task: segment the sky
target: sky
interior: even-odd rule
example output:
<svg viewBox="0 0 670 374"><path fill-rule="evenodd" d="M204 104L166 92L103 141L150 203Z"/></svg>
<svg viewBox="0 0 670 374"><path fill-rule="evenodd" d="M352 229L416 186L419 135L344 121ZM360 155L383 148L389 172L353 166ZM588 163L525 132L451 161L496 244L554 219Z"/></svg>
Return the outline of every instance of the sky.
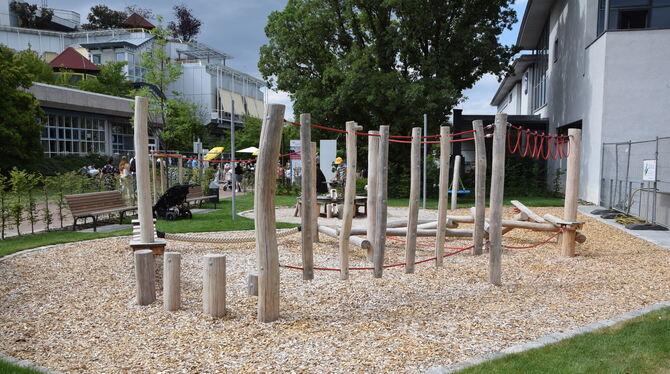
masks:
<svg viewBox="0 0 670 374"><path fill-rule="evenodd" d="M113 9L122 10L125 6L136 4L143 8L149 8L156 14L160 14L169 20L172 16L172 9L174 5L185 3L191 9L193 14L202 21L203 25L198 40L235 57L227 62L229 66L245 73L261 78L257 65L259 58L259 49L267 40L264 30L267 17L273 10L282 10L287 0L221 0L216 2L209 0L191 0L187 1L173 0L108 0L102 1L76 0L48 0L48 6L53 8L73 10L81 14L81 22L85 24L90 7L102 3ZM462 92L467 98L458 106L467 114L494 114L496 109L489 104L498 86L498 79L492 75L485 75L470 89ZM511 31L507 29L501 36L501 43L511 45L516 41L519 25L527 0L517 0L513 7L517 12L518 22ZM292 116L292 106L288 93L268 91L268 102L285 104L287 119Z"/></svg>

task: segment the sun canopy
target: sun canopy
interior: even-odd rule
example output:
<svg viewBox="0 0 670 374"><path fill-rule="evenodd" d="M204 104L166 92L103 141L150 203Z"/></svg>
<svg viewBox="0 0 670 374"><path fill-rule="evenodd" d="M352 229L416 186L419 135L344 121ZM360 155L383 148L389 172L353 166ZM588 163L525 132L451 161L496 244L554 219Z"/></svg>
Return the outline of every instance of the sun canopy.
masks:
<svg viewBox="0 0 670 374"><path fill-rule="evenodd" d="M236 152L238 153L251 153L251 154L255 153L260 149L252 146L238 151Z"/></svg>
<svg viewBox="0 0 670 374"><path fill-rule="evenodd" d="M206 154L204 158L206 161L210 161L213 160L223 152L224 148L225 147L214 147Z"/></svg>

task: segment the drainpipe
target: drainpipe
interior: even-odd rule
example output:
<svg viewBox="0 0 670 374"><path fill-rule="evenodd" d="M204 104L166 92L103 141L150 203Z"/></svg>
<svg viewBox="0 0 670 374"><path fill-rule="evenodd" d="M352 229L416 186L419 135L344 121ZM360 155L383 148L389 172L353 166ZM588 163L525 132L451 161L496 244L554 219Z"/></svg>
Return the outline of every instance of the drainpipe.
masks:
<svg viewBox="0 0 670 374"><path fill-rule="evenodd" d="M605 7L604 22L603 33L608 30L609 21L610 5L610 0L605 0Z"/></svg>

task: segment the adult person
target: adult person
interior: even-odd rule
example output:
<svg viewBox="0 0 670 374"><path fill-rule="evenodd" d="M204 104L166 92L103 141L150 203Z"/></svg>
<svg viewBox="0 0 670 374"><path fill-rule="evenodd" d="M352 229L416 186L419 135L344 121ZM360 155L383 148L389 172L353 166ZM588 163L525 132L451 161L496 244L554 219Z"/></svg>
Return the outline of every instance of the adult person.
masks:
<svg viewBox="0 0 670 374"><path fill-rule="evenodd" d="M316 180L317 184L317 194L327 194L329 190L327 181L325 176L320 167L320 160L317 156L317 167L316 165L317 176Z"/></svg>
<svg viewBox="0 0 670 374"><path fill-rule="evenodd" d="M235 167L235 177L236 179L235 184L238 192L242 192L242 182L244 170L242 164L243 163L238 162Z"/></svg>
<svg viewBox="0 0 670 374"><path fill-rule="evenodd" d="M122 195L126 195L129 200L131 199L129 185L131 181L130 174L130 163L127 162L127 157L122 155L119 165L121 188Z"/></svg>
<svg viewBox="0 0 670 374"><path fill-rule="evenodd" d="M113 164L113 158L109 157L106 164L102 167L101 174L102 182L105 190L111 191L116 188L116 175L119 171Z"/></svg>

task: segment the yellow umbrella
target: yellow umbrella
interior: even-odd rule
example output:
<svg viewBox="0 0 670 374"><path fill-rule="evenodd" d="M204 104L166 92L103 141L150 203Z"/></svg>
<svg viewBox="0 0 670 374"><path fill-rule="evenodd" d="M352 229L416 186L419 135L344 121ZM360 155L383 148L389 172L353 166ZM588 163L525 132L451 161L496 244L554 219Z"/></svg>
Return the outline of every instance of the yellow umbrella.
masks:
<svg viewBox="0 0 670 374"><path fill-rule="evenodd" d="M206 154L204 158L206 161L210 161L215 159L224 151L224 147L215 147L211 149L210 149L208 153Z"/></svg>
<svg viewBox="0 0 670 374"><path fill-rule="evenodd" d="M256 151L251 154L254 156L258 156L259 155L259 151Z"/></svg>

